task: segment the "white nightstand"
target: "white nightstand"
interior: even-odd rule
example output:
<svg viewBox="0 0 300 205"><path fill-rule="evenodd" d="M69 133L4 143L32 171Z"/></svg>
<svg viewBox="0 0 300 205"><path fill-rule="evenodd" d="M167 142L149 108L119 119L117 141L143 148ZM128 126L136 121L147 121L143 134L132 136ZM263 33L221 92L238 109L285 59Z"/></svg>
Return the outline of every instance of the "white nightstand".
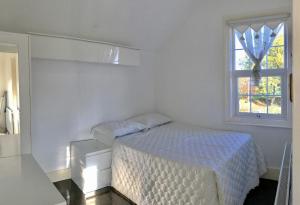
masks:
<svg viewBox="0 0 300 205"><path fill-rule="evenodd" d="M72 179L79 187L85 194L111 185L111 148L97 140L91 139L93 140L87 140L71 142L71 175Z"/></svg>

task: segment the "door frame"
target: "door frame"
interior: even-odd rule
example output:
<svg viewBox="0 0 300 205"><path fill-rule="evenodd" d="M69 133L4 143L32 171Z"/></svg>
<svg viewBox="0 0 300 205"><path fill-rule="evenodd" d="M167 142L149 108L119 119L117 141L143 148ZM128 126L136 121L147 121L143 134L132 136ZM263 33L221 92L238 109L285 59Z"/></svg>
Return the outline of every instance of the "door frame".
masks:
<svg viewBox="0 0 300 205"><path fill-rule="evenodd" d="M293 155L293 167L292 174L293 172L292 181L292 200L293 200L292 204L297 205L295 204L300 204L300 150L300 69L300 15L299 11L300 7L300 1L294 0L293 3L293 68L294 66L293 73L293 139L292 143Z"/></svg>
<svg viewBox="0 0 300 205"><path fill-rule="evenodd" d="M20 145L14 145L17 147L19 146L19 153L15 154L31 154L31 93L31 77L30 62L31 64L30 57L30 40L29 35L24 34L4 32L0 31L0 44L4 44L13 45L17 46L18 54L19 79L19 83L20 115Z"/></svg>

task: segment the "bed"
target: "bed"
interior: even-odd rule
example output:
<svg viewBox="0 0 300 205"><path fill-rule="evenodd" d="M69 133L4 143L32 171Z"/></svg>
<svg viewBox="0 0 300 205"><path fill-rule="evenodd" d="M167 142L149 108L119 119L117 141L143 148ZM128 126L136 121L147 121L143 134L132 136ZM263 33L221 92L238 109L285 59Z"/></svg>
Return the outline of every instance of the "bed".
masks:
<svg viewBox="0 0 300 205"><path fill-rule="evenodd" d="M259 177L267 170L262 155L249 134L223 131L212 130L184 124L173 122L149 130L117 138L113 144L112 175L112 186L131 200L139 205L164 205L168 204L173 205L242 205L248 192L259 184Z"/></svg>

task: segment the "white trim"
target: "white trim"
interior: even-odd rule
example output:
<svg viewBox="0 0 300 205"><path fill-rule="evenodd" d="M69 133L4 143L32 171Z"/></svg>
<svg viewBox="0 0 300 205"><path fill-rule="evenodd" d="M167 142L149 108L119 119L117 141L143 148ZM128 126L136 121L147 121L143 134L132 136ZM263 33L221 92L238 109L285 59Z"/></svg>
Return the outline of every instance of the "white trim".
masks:
<svg viewBox="0 0 300 205"><path fill-rule="evenodd" d="M290 188L291 178L291 174L292 164L291 166L292 157L291 144L286 144L285 147L283 156L281 166L278 183L275 200L274 204L277 205L283 205L283 199L285 202L284 204L287 205L289 204L290 196Z"/></svg>
<svg viewBox="0 0 300 205"><path fill-rule="evenodd" d="M259 126L266 127L273 127L288 128L292 128L292 123L286 120L281 120L271 119L273 120L267 119L256 119L252 117L247 117L249 118L243 117L226 117L224 123L228 124L241 125Z"/></svg>
<svg viewBox="0 0 300 205"><path fill-rule="evenodd" d="M282 14L267 16L255 17L249 18L245 18L233 20L228 20L227 23L228 25L233 26L243 24L250 24L269 21L283 20L287 20L290 16L289 12L284 14Z"/></svg>
<svg viewBox="0 0 300 205"><path fill-rule="evenodd" d="M67 203L65 202L63 202L61 203L55 205L67 205Z"/></svg>
<svg viewBox="0 0 300 205"><path fill-rule="evenodd" d="M285 26L285 46L287 50L285 58L285 64L286 70L283 75L281 70L270 70L271 74L281 75L283 79L284 77L282 88L282 96L286 96L281 100L285 102L287 108L283 108L283 113L280 117L269 115L269 117L260 119L255 118L250 115L237 115L236 108L233 104L233 100L231 99L236 99L236 95L232 91L233 84L232 79L233 73L232 69L233 61L232 55L233 47L233 31L231 25L228 24L228 22L232 22L236 23L240 22L244 22L248 19L241 20L233 21L228 21L225 25L225 51L226 55L225 56L225 92L225 123L245 125L262 126L281 127L288 128L292 128L292 120L291 113L292 115L291 107L291 103L288 98L289 94L288 87L288 78L291 71L291 63L288 55L290 54L291 49L291 42L289 39L290 32L289 32L289 25L290 21L286 21ZM284 16L288 18L289 14L284 15L279 15L275 16L263 17L263 22L267 19L283 17ZM246 72L248 71L238 71L233 74L236 75L239 73ZM254 20L259 20L259 18L251 18L247 21Z"/></svg>
<svg viewBox="0 0 300 205"><path fill-rule="evenodd" d="M267 171L268 172L261 177L261 178L266 179L268 179L278 181L280 172L280 169L278 168L268 168Z"/></svg>
<svg viewBox="0 0 300 205"><path fill-rule="evenodd" d="M300 105L300 11L299 13L300 7L300 0L294 0L292 5L293 21L293 34L291 34L293 37L293 64L294 68L293 77L293 95L294 93L293 100L293 115L292 152L292 199L290 204L299 205L300 203L300 162Z"/></svg>
<svg viewBox="0 0 300 205"><path fill-rule="evenodd" d="M64 180L72 178L71 177L71 169L69 168L65 169L64 169L52 171L47 173L47 175L51 182L55 182Z"/></svg>

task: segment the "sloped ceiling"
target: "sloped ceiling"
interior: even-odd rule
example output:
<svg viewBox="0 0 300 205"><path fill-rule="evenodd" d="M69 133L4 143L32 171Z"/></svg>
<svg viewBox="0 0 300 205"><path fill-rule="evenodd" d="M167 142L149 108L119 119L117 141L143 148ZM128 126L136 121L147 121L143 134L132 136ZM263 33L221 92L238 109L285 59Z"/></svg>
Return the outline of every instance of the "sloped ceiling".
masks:
<svg viewBox="0 0 300 205"><path fill-rule="evenodd" d="M187 16L193 0L0 0L0 30L15 32L35 32L51 34L67 35L95 40L105 41L117 43L141 49L152 50L158 49L167 37L171 34L178 24L182 23Z"/></svg>

